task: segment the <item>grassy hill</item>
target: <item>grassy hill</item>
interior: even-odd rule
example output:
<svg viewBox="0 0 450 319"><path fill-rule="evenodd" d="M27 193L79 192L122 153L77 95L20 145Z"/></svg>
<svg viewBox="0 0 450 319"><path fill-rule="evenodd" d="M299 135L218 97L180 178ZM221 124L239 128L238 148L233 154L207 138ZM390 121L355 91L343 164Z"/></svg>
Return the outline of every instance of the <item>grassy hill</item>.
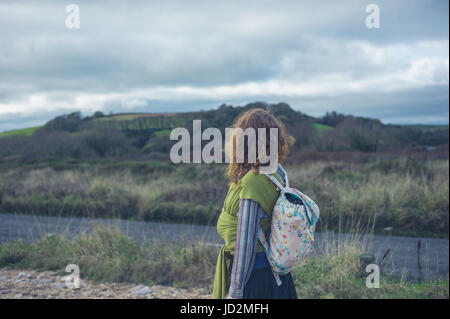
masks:
<svg viewBox="0 0 450 319"><path fill-rule="evenodd" d="M104 115L98 112L88 118L75 113L58 116L40 127L3 132L0 139L0 211L72 216L99 217L115 217L131 219L213 224L216 220L227 189L223 165L172 164L169 159L170 149L174 142L168 138L173 127L184 127L192 131L192 119L202 119L202 128L216 127L222 130L231 126L234 120L242 111L256 107L266 108L284 122L287 132L296 139L285 165L290 169L292 183L318 202L323 216L321 226L340 231L353 228L357 225L372 225L376 219L375 231L382 232L385 227L392 228L396 234L437 236L448 237L448 126L413 126L387 125L378 120L330 112L321 117L313 117L294 110L286 103L268 104L259 102L237 107L222 105L216 110L181 113L133 113Z"/></svg>
<svg viewBox="0 0 450 319"><path fill-rule="evenodd" d="M438 126L422 125L407 126L384 124L380 120L328 112L322 117L313 117L294 110L286 103L271 104L257 102L242 106L223 105L214 110L182 113L129 113L105 115L100 112L88 117L82 117L80 113L72 113L56 117L42 126L0 133L0 160L11 159L27 161L40 161L48 159L65 159L94 160L109 157L133 160L139 158L167 161L171 146L176 142L169 140L170 131L177 127L184 127L191 131L193 119L202 119L202 128L217 127L224 133L224 129L231 126L236 117L243 111L257 107L268 109L285 124L287 132L295 138L295 144L290 148L293 154L309 151L322 152L350 152L354 151L366 153L393 151L408 148L420 148L424 149L441 145L448 145L448 126L442 125Z"/></svg>
<svg viewBox="0 0 450 319"><path fill-rule="evenodd" d="M26 128L20 129L12 130L1 132L0 133L0 138L10 137L15 136L30 136L38 129L43 127L41 126L37 126L35 127Z"/></svg>
<svg viewBox="0 0 450 319"><path fill-rule="evenodd" d="M331 126L319 123L313 123L314 128L316 129L318 133L325 133L330 131L334 128Z"/></svg>

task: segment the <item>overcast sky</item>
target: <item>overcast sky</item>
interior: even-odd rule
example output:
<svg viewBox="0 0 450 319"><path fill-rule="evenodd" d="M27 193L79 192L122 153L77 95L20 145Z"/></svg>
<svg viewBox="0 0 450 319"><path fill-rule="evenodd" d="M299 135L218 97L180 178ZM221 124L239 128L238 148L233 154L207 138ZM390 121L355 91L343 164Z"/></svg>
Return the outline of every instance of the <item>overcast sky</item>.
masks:
<svg viewBox="0 0 450 319"><path fill-rule="evenodd" d="M381 119L385 123L408 124L418 123L447 124L449 105L449 25L447 0L329 1L198 0L162 1L76 1L15 1L1 0L0 5L0 131L43 124L54 116L79 110L86 116L97 110L105 112L164 112L214 109L223 104L243 105L252 101L287 102L295 109L316 117L333 110L344 113ZM80 29L66 28L66 5L76 3L80 10ZM367 16L366 5L376 3L380 10L380 28L366 28L365 21Z"/></svg>

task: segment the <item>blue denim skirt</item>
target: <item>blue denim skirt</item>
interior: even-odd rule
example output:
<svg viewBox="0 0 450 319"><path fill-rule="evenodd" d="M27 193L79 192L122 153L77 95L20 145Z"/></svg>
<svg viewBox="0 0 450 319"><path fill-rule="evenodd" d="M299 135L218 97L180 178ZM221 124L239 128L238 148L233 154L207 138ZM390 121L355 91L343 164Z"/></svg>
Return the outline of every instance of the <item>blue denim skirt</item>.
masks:
<svg viewBox="0 0 450 319"><path fill-rule="evenodd" d="M257 253L255 257L255 263L250 276L244 288L243 297L245 299L298 299L297 295L292 277L290 273L280 276L282 283L279 287L275 279L269 264L264 253Z"/></svg>

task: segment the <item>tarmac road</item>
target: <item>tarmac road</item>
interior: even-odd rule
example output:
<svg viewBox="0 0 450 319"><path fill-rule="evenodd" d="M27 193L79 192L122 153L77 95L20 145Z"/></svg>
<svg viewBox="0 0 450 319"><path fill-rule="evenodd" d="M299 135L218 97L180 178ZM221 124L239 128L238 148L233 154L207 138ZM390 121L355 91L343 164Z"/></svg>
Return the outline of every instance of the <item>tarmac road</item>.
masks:
<svg viewBox="0 0 450 319"><path fill-rule="evenodd" d="M70 238L91 232L95 225L106 225L119 228L126 236L139 242L147 241L155 238L167 242L173 241L178 242L200 241L220 246L223 242L217 233L215 226L209 226L163 223L108 219L93 219L73 217L40 216L19 214L0 214L0 242L20 240L27 242L33 242L47 235L57 233ZM420 256L421 270L423 278L448 278L449 268L449 239L425 238L375 235L364 238L359 238L357 242L361 243L367 251L374 255L378 263L389 248L389 252L381 265L382 270L391 274L398 278L402 277L406 279L417 279L419 275L418 258L418 239L421 243ZM330 233L316 233L315 254L321 254L328 247L338 247L337 243L348 242L354 242L351 235Z"/></svg>

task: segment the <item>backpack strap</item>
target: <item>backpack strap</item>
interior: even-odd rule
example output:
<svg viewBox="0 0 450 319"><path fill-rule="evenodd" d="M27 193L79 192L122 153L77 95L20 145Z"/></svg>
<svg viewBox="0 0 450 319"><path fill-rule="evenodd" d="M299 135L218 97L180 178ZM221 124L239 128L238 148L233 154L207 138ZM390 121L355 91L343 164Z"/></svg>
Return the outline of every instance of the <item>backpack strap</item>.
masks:
<svg viewBox="0 0 450 319"><path fill-rule="evenodd" d="M280 175L280 171L283 176L280 176L281 177L284 179L285 183L285 187L289 187L289 183L288 176L286 172L280 163L279 165L278 163L278 167L277 172L279 172L279 176Z"/></svg>
<svg viewBox="0 0 450 319"><path fill-rule="evenodd" d="M266 176L276 185L279 190L285 189L284 188L284 187L273 175L263 174Z"/></svg>
<svg viewBox="0 0 450 319"><path fill-rule="evenodd" d="M259 225L258 226L258 238L263 246L264 247L267 259L268 260L270 265L272 266L272 263L270 259L270 250L269 245L267 242L263 231ZM272 272L273 274L275 279L278 286L281 286L282 282L280 278L278 273L276 273L272 268Z"/></svg>
<svg viewBox="0 0 450 319"><path fill-rule="evenodd" d="M285 187L289 187L289 184L287 174L283 167L279 163L278 166L277 171L280 176L285 182L285 186L282 185L273 175L265 174L264 175L270 179L278 188L281 192ZM265 250L266 255L270 265L272 266L272 262L270 258L270 248L269 244L268 244L263 231L259 225L258 226L258 238ZM282 283L278 273L275 272L272 267L272 272L276 281L277 285L281 287Z"/></svg>
<svg viewBox="0 0 450 319"><path fill-rule="evenodd" d="M280 172L283 176L279 176L283 179L284 176L285 185L284 187L273 175L265 174L264 175L268 177L279 189L279 190L283 190L285 187L289 187L288 177L286 172L282 167L280 163L278 166L277 172Z"/></svg>

